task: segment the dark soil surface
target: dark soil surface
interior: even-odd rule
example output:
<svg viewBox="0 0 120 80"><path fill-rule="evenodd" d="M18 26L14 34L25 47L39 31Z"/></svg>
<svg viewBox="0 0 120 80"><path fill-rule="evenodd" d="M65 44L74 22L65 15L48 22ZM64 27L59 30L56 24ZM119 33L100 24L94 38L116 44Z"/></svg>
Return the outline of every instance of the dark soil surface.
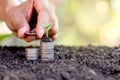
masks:
<svg viewBox="0 0 120 80"><path fill-rule="evenodd" d="M120 80L120 46L111 48L109 47L102 46L100 47L89 46L83 47L72 47L56 46L54 50L55 52L55 61L51 62L43 62L39 59L35 61L29 61L25 59L25 48L23 47L0 47L0 80Z"/></svg>
<svg viewBox="0 0 120 80"><path fill-rule="evenodd" d="M50 38L45 36L46 37L44 37L40 40L43 42L52 42L52 38L51 40Z"/></svg>

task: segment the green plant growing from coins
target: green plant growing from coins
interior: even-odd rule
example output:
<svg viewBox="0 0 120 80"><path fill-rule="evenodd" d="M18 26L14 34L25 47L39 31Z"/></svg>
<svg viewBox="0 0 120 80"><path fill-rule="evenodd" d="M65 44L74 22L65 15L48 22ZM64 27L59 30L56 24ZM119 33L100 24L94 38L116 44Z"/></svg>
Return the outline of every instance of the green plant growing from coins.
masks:
<svg viewBox="0 0 120 80"><path fill-rule="evenodd" d="M48 37L49 25L46 25L45 28L46 33L46 37Z"/></svg>
<svg viewBox="0 0 120 80"><path fill-rule="evenodd" d="M45 35L46 36L42 37L40 44L40 51L41 55L40 53L41 57L41 60L44 61L50 61L54 60L54 48L53 50L54 46L51 38L48 37L49 33L48 35L49 28L50 30L50 25L43 25L45 29Z"/></svg>

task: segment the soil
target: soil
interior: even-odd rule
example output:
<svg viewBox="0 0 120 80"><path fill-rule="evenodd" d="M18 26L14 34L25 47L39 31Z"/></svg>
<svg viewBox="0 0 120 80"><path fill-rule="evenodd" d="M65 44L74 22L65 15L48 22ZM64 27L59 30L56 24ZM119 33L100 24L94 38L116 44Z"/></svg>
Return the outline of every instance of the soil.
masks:
<svg viewBox="0 0 120 80"><path fill-rule="evenodd" d="M42 38L41 41L44 42L52 42L52 39L46 36Z"/></svg>
<svg viewBox="0 0 120 80"><path fill-rule="evenodd" d="M93 46L79 47L69 47L59 46L55 46L55 50L54 48L55 54L55 60L52 62L42 62L41 59L35 60L37 61L29 61L25 59L25 47L0 47L0 80L120 80L120 46L116 47L112 47L112 48L104 46L97 47Z"/></svg>

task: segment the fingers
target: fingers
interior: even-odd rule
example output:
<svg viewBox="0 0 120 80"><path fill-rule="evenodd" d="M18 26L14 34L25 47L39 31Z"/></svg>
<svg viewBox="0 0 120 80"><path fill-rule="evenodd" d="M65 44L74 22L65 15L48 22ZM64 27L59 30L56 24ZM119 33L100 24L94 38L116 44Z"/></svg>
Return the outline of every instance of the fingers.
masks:
<svg viewBox="0 0 120 80"><path fill-rule="evenodd" d="M54 25L50 28L50 29L48 33L49 33L49 37L53 39L54 40L56 39L58 30L58 21L56 15L55 15L53 6L51 6L48 2L48 0L31 0L31 2L29 2L30 6L27 6L25 10L24 7L24 5L20 11L19 12L19 8L15 8L18 10L15 10L17 11L13 10L14 11L11 15L11 19L8 21L11 21L11 25L9 26L13 26L9 28L14 32L15 36L16 35L20 38L24 39L25 41L30 42L36 39L41 39L45 33L45 27L41 25L45 25L56 24ZM37 33L37 36L26 36L25 33L30 32L30 27L28 23L30 20L32 15L35 15L31 13L33 12L32 11L33 7L34 7L38 14L36 27L34 31L35 32ZM14 15L13 17L15 18L12 18L12 16L13 14ZM30 7L30 11L29 9Z"/></svg>
<svg viewBox="0 0 120 80"><path fill-rule="evenodd" d="M24 16L22 15L17 19L16 20L15 25L18 33L18 37L21 38L25 38L25 33L30 31L30 28ZM19 19L20 18L22 19Z"/></svg>
<svg viewBox="0 0 120 80"><path fill-rule="evenodd" d="M18 29L17 30L18 30L18 36L19 38L25 38L25 33L26 33L30 31L30 27L28 23L30 20L32 16L32 11L33 11L33 0L29 0L24 3L23 5L20 6L21 9L22 10L22 14L20 14L22 16L20 17L21 19L17 20L17 24L20 24L18 25ZM24 5L24 4L26 4ZM24 12L23 11L24 11ZM23 14L23 15L22 15Z"/></svg>
<svg viewBox="0 0 120 80"><path fill-rule="evenodd" d="M58 31L58 23L56 21L55 25L53 25L50 29L48 33L49 33L49 37L52 38L54 36L58 37L57 36L58 34L57 35Z"/></svg>
<svg viewBox="0 0 120 80"><path fill-rule="evenodd" d="M40 26L43 25L48 25L55 24L54 27L53 25L49 31L49 37L51 37L51 38L55 35L57 35L58 29L58 23L54 10L54 6L49 4L48 1L49 0L35 0L36 2L35 1L34 6L38 14L37 24L36 29L37 36L38 38L42 38L42 37L45 33L45 26Z"/></svg>
<svg viewBox="0 0 120 80"><path fill-rule="evenodd" d="M27 42L30 42L36 40L38 38L34 35L28 35L23 39ZM35 29L34 28L31 32L35 33Z"/></svg>
<svg viewBox="0 0 120 80"><path fill-rule="evenodd" d="M33 10L33 6L34 0L29 0L25 3L27 4L26 7L26 12L25 17L26 15L26 19L29 23L31 17L33 14L32 15Z"/></svg>
<svg viewBox="0 0 120 80"><path fill-rule="evenodd" d="M30 31L30 28L28 22L30 18L32 11L32 6L31 8L32 4L33 3L29 2L33 0L30 0L18 6L16 6L12 8L10 8L8 12L10 13L7 15L7 17L6 22L9 28L10 29L11 29L14 34L18 37L22 39L26 38L25 37L25 33ZM29 7L29 11L28 9ZM28 5L29 4L31 5Z"/></svg>
<svg viewBox="0 0 120 80"><path fill-rule="evenodd" d="M24 26L24 24L18 31L18 37L22 39L25 38L25 33L28 32L30 31L28 30L30 30L28 26Z"/></svg>
<svg viewBox="0 0 120 80"><path fill-rule="evenodd" d="M45 33L45 28L42 27L44 26L39 26L39 24L38 24L36 29L37 35L38 38L42 38Z"/></svg>
<svg viewBox="0 0 120 80"><path fill-rule="evenodd" d="M37 36L38 38L42 38L42 37L45 33L45 27L41 25L45 25L49 24L49 14L48 13L49 9L49 5L48 0L35 0L34 6L38 14L37 22L36 29Z"/></svg>
<svg viewBox="0 0 120 80"><path fill-rule="evenodd" d="M56 41L57 36L58 35L55 35L50 38L54 41L55 39Z"/></svg>
<svg viewBox="0 0 120 80"><path fill-rule="evenodd" d="M48 0L34 0L34 6L36 10L38 13L42 11L47 11L45 10L49 11L49 4Z"/></svg>
<svg viewBox="0 0 120 80"><path fill-rule="evenodd" d="M30 28L29 30L29 26L25 18L22 14L20 15L16 15L12 14L15 16L10 16L9 19L11 19L6 22L9 28L17 37L21 38L21 39L25 37L25 35L23 35L27 32L29 32Z"/></svg>
<svg viewBox="0 0 120 80"><path fill-rule="evenodd" d="M36 30L37 36L38 38L42 38L42 37L45 33L45 26L41 26L44 25L50 24L49 23L49 17L47 12L43 11L42 11L38 13L38 16Z"/></svg>
<svg viewBox="0 0 120 80"><path fill-rule="evenodd" d="M26 42L30 42L36 40L37 39L36 36L29 36L24 39Z"/></svg>
<svg viewBox="0 0 120 80"><path fill-rule="evenodd" d="M22 18L21 21L15 19L12 23L12 21L9 23L7 23L8 26L16 36L22 39L25 38L25 33L30 31L29 25L28 24L24 18ZM14 25L11 25L12 24Z"/></svg>
<svg viewBox="0 0 120 80"><path fill-rule="evenodd" d="M36 28L37 37L39 38L43 38L42 37L45 33L45 26L41 26L44 25L48 24L49 20L49 17L47 12L43 11L42 11L38 13L37 23Z"/></svg>
<svg viewBox="0 0 120 80"><path fill-rule="evenodd" d="M55 40L57 38L58 32L58 20L55 14L55 8L51 3L50 8L51 13L49 13L51 23L54 23L54 25L50 28L49 33L49 37L53 39L51 40Z"/></svg>

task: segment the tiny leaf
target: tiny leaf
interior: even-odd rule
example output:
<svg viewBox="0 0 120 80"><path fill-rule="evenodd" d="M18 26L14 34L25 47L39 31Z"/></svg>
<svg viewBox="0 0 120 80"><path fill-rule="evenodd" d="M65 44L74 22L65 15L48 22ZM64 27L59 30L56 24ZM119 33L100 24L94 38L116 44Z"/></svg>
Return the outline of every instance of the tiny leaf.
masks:
<svg viewBox="0 0 120 80"><path fill-rule="evenodd" d="M48 38L48 35L49 25L47 25L45 26L46 30L46 35Z"/></svg>

